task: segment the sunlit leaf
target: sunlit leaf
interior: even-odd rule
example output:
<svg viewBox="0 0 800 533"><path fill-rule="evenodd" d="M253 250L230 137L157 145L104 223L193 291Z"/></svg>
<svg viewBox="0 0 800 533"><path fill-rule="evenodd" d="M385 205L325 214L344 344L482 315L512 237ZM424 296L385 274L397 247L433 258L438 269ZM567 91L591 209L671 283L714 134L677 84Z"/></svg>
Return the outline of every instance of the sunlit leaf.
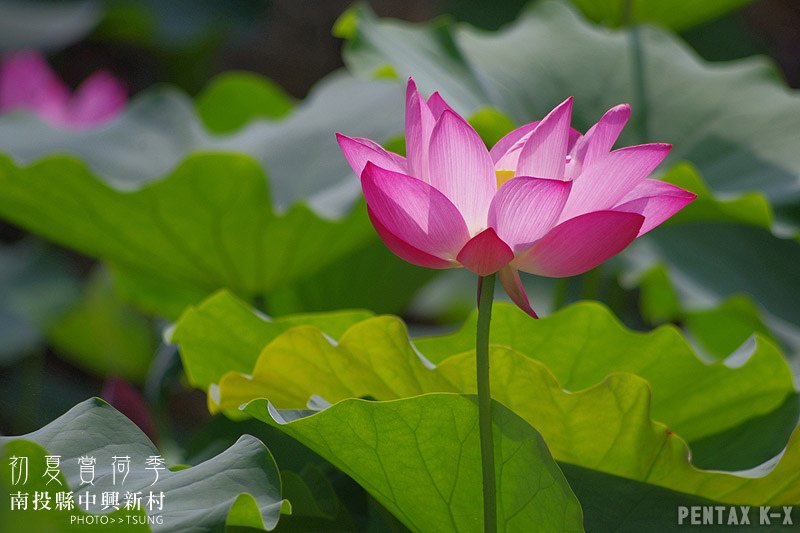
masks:
<svg viewBox="0 0 800 533"><path fill-rule="evenodd" d="M798 469L800 462L800 430L796 430L777 466L767 465L757 471L757 477L743 477L739 475L698 470L689 463L689 450L684 440L670 429L650 418L650 388L646 382L633 374L615 372L598 384L574 393L566 392L542 363L507 348L495 347L492 352L492 396L540 430L555 458L560 461L714 500L730 503L773 504L800 504ZM279 408L303 408L313 395L334 403L355 396L386 400L433 392L475 392L474 352L446 358L434 370L422 363L408 341L393 352L386 347L397 342L402 330L392 334L394 327L376 318L354 327L334 346L314 328L299 327L284 333L264 349L253 371L247 374L230 373L223 377L219 391L221 406L230 408L256 398L267 398ZM383 330L386 339L376 339ZM361 336L359 329L371 330Z"/></svg>
<svg viewBox="0 0 800 533"><path fill-rule="evenodd" d="M763 481L740 485L740 478L698 471L690 465L684 437L691 441L739 427L753 418L777 411L794 391L791 375L779 352L763 338L748 359L707 364L700 361L673 327L665 327L648 334L625 331L607 311L597 304L579 304L536 322L512 305L496 304L491 342L496 346L492 367L494 398L513 409L541 431L558 460L716 500L726 501L723 486L742 491L746 501L771 498L786 502L785 496L762 491L764 486L786 475L795 459L785 459L785 465ZM255 342L243 347L230 326L213 327L214 306L222 315L231 304L219 296L217 302L210 301L201 315L187 314L177 328L185 330L179 344L190 340L192 332L204 330L206 344L211 338L216 351L204 354L200 344L182 353L187 366L202 366L208 359L218 359L220 347L251 368L217 377L218 385L209 399L214 409L234 409L254 398L267 398L279 408L302 408L319 396L330 403L355 396L385 400L435 392L473 392L474 383L474 357L471 352L474 321L457 334L409 342L405 326L397 317L375 317L357 323L338 335L330 330L327 336L314 326L299 326L275 336L258 351ZM420 359L419 352L440 364L436 368ZM258 323L237 318L245 330ZM764 440L759 433L746 438ZM667 423L670 429L651 420Z"/></svg>
<svg viewBox="0 0 800 533"><path fill-rule="evenodd" d="M576 391L592 386L613 372L630 372L646 380L653 390L652 409L654 418L667 424L684 438L690 441L736 425L754 416L770 412L780 406L793 389L791 373L779 350L766 338L759 338L751 352L709 365L700 360L676 328L665 326L648 333L633 332L623 327L605 307L593 303L579 303L538 321L533 321L513 305L496 305L490 342L510 347L543 363L567 390ZM455 335L415 340L415 345L433 362L440 362L450 356L472 349L476 318L475 313Z"/></svg>
<svg viewBox="0 0 800 533"><path fill-rule="evenodd" d="M567 308L553 316L534 321L511 304L496 304L491 339L494 344L509 346L544 363L567 390L577 391L594 385L613 372L630 372L647 379L653 390L653 409L655 418L664 422L691 441L736 426L752 417L769 413L780 406L793 390L791 374L780 353L769 341L761 339L746 361L732 361L707 364L699 359L674 327L662 327L647 335L626 330L602 305L584 303ZM204 388L220 381L226 371L251 373L263 348L293 326L318 328L339 342L341 354L327 361L329 365L338 364L354 372L347 351L348 342L367 360L378 352L403 350L407 354L413 354L402 322L387 316L365 321L364 313L338 313L289 317L272 322L261 319L230 295L222 293L187 311L178 324L172 340L180 345L185 367L194 385ZM415 339L415 346L431 361L438 363L453 355L471 350L474 343L475 315L458 332L447 336ZM385 386L397 385L397 396L419 394L426 391L405 374L387 375ZM274 361L275 367L288 369L301 361L294 356ZM320 336L316 347L328 349ZM308 399L300 389L294 399ZM312 375L303 374L303 381L314 382ZM238 406L237 400L231 398L231 406ZM241 388L240 393L245 397L249 392ZM287 393L294 394L287 383ZM281 406L277 397L271 401Z"/></svg>
<svg viewBox="0 0 800 533"><path fill-rule="evenodd" d="M243 372L251 370L258 354L265 345L290 328L300 325L314 325L334 338L338 338L351 326L370 317L372 313L360 311L294 315L271 320L253 313L249 307L228 292L221 292L211 297L198 306L187 309L171 335L171 341L180 345L187 377L193 385L203 388L218 382L224 373L231 370Z"/></svg>

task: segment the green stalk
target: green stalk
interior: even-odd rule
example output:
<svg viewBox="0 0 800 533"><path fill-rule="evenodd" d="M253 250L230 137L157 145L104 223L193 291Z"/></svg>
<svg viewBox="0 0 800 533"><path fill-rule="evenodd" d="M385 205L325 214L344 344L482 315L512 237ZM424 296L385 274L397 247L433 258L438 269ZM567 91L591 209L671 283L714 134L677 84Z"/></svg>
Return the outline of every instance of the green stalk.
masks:
<svg viewBox="0 0 800 533"><path fill-rule="evenodd" d="M555 283L553 297L553 306L552 311L555 312L562 308L566 304L570 283L569 278L556 278Z"/></svg>
<svg viewBox="0 0 800 533"><path fill-rule="evenodd" d="M624 0L622 14L622 24L629 27L630 35L630 45L632 57L631 73L634 92L636 111L639 118L636 123L640 142L647 142L649 135L647 96L643 48L639 24L633 24L633 0Z"/></svg>
<svg viewBox="0 0 800 533"><path fill-rule="evenodd" d="M496 489L491 410L490 381L489 346L489 338L491 315L496 274L479 278L479 296L476 349L477 385L479 412L479 425L481 452L483 490L484 528L484 533L495 533L497 529Z"/></svg>

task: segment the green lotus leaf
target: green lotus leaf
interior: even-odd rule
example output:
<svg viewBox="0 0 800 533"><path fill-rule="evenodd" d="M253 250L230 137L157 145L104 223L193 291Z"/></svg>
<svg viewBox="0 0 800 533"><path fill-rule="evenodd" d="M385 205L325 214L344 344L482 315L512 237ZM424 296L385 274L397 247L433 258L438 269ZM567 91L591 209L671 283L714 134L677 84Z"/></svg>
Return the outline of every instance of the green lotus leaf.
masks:
<svg viewBox="0 0 800 533"><path fill-rule="evenodd" d="M654 528L660 531L665 530L665 524L674 523L677 506L701 505L719 505L719 503L666 489L658 486L619 477L561 462L560 467L578 498L583 511L586 531L642 531ZM310 429L291 422L287 425L277 424L274 418L265 416L263 401L258 401L248 407L248 412L257 405L257 411L253 411L253 415L288 432L299 440L312 446L319 443L320 439L328 437L330 442L337 443L340 433L336 425L344 418L340 414L330 426L320 421L313 426L322 428L321 434L311 434ZM343 464L339 451L327 443L317 450L329 457L339 456L341 468L351 474L369 470L362 467L361 460ZM293 499L293 516L282 518L280 527L293 523L298 519L305 501ZM331 522L306 522L301 523L316 525L316 529L330 528ZM713 531L727 531L728 525L706 527ZM774 524L775 531L790 531L791 527ZM306 504L307 510L317 510L317 504L313 501ZM349 431L358 432L363 426L353 425ZM316 415L320 420L327 416L324 411ZM284 490L286 490L287 477L284 477ZM334 407L345 409L340 403ZM371 426L367 426L366 431L373 431ZM369 438L375 439L374 433L370 433ZM367 486L373 487L374 483L367 482ZM375 456L371 454L368 459L374 460ZM405 401L417 400L425 397L420 397Z"/></svg>
<svg viewBox="0 0 800 533"><path fill-rule="evenodd" d="M347 400L318 413L277 411L263 399L249 403L245 410L253 416L276 426L324 457L352 477L408 527L415 531L480 531L483 519L477 400L473 397L450 394L432 394L388 402ZM538 432L507 408L495 402L493 406L493 428L498 494L498 531L544 530L549 531L582 531L582 515L577 500Z"/></svg>
<svg viewBox="0 0 800 533"><path fill-rule="evenodd" d="M144 518L143 513L124 509L124 492L143 492L142 511L152 518L150 525L153 531L212 531L224 528L232 506L236 511L233 519L238 525L271 530L276 526L282 506L280 477L272 456L261 441L248 435L242 436L237 443L222 453L197 466L156 472L146 469L148 458L161 454L134 424L103 401L96 398L82 403L41 429L19 437L0 437L0 454L6 467L1 470L0 482L7 493L45 491L51 492L51 512L33 509L30 500L27 514L16 510L5 513L3 530L19 530L25 521L38 525L45 523L59 531L70 529L71 515L103 514L101 493L121 491L119 509L109 516L115 519L115 527L130 526L128 515ZM7 467L12 456L28 456L30 486L22 486ZM54 494L59 491L73 491L76 508L72 511L57 512ZM60 455L58 481L46 483L44 455ZM127 478L115 480L114 456L131 458ZM80 457L95 457L94 478L87 472L81 477ZM80 495L95 494L97 503L78 506ZM164 493L162 503L147 504L151 490L155 494ZM93 484L81 484L87 479L93 479ZM147 526L132 529L148 531Z"/></svg>
<svg viewBox="0 0 800 533"><path fill-rule="evenodd" d="M32 231L110 263L123 280L124 290L150 311L175 317L186 304L193 303L224 286L249 299L267 299L270 293L293 282L313 276L333 262L341 269L348 254L361 254L368 247L381 247L360 206L342 220L325 220L301 203L280 214L272 206L264 175L256 162L247 156L228 154L200 154L188 157L170 176L135 191L125 192L110 188L78 161L67 157L52 157L25 168L16 167L6 158L0 158L0 183L5 192L0 202L0 213ZM387 268L413 285L428 279L431 274L409 266L395 258L388 258ZM386 272L370 268L364 274L370 282L346 296L358 302L359 294L371 295ZM157 287L171 287L166 291L157 291ZM411 296L406 285L405 300Z"/></svg>
<svg viewBox="0 0 800 533"><path fill-rule="evenodd" d="M648 333L635 332L627 329L602 305L583 301L537 321L532 321L514 305L496 304L491 334L491 343L508 346L543 363L567 390L576 391L592 386L613 372L629 372L646 380L652 388L652 409L654 418L664 422L689 442L735 426L752 417L769 413L780 406L794 390L791 372L780 352L767 338L758 337L750 352L736 353L728 359L709 364L701 360L675 327L663 326ZM463 327L453 335L417 339L413 342L421 352L433 362L438 363L453 355L472 349L477 316L474 312Z"/></svg>
<svg viewBox="0 0 800 533"><path fill-rule="evenodd" d="M234 132L256 119L280 119L289 113L294 105L291 98L275 83L260 76L247 72L225 72L212 79L197 98L196 105L199 116L208 130L217 134Z"/></svg>
<svg viewBox="0 0 800 533"><path fill-rule="evenodd" d="M704 523L702 529L707 531L730 532L735 525L728 522L731 512L735 512L736 521L741 521L742 509L679 492L672 491L650 484L635 481L564 463L559 464L579 500L583 509L585 529L590 532L621 531L656 531L663 532L682 531L689 527L692 518L678 519L679 507L690 508L694 506L713 507L716 513L722 505L723 519L721 523ZM781 524L783 513L780 520L772 519L768 530L789 532L797 526ZM745 510L751 524L757 524L759 519L757 506ZM742 524L742 529L748 529Z"/></svg>
<svg viewBox="0 0 800 533"><path fill-rule="evenodd" d="M192 385L204 389L217 382L227 371L247 372L251 370L261 349L285 331L299 325L313 325L334 338L338 338L351 326L372 316L368 311L342 311L330 313L292 315L271 320L262 315L254 313L250 307L227 291L220 291L199 305L187 309L170 335L171 342L179 344L187 378Z"/></svg>
<svg viewBox="0 0 800 533"><path fill-rule="evenodd" d="M571 0L583 13L586 17L596 22L614 27L636 23L647 23L656 24L671 29L681 31L714 19L754 1L752 0L710 0L702 2L697 2L690 0L661 0L657 1L639 0Z"/></svg>
<svg viewBox="0 0 800 533"><path fill-rule="evenodd" d="M670 429L650 418L650 388L646 382L633 374L613 373L599 384L575 393L566 392L542 363L507 348L495 347L491 350L493 398L509 408L541 431L554 458L560 461L714 500L734 504L795 505L799 503L800 429L795 431L779 463L774 469L765 467L760 477L745 477L733 474L698 470L689 463L689 450L684 440ZM434 369L424 363L407 340L398 351L386 350L387 345L404 333L399 322L379 324L375 318L355 326L335 346L315 328L300 327L287 331L264 349L251 374L229 373L224 376L219 386L220 408L232 408L258 398L267 398L279 408L298 409L320 401L337 402L347 398L370 397L381 401L433 392L475 393L473 352L447 358ZM390 331L382 346L375 347L379 330ZM357 333L360 326L371 330L362 337ZM400 328L396 336L390 333L396 327Z"/></svg>

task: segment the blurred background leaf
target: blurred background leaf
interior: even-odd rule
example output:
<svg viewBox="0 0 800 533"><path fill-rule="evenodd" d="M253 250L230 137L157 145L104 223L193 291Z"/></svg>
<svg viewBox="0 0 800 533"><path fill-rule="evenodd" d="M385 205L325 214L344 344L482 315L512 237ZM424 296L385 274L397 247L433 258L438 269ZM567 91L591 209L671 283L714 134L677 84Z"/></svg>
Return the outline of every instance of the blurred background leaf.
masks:
<svg viewBox="0 0 800 533"><path fill-rule="evenodd" d="M81 300L49 326L47 334L49 342L62 358L89 372L102 376L117 375L139 383L143 382L157 345L155 326L118 296L106 271L98 267L91 275L82 291Z"/></svg>
<svg viewBox="0 0 800 533"><path fill-rule="evenodd" d="M103 11L100 2L91 0L62 2L48 1L1 0L0 5L0 52L5 52L32 48L50 51L57 50L73 43L85 36L94 28L101 18Z"/></svg>
<svg viewBox="0 0 800 533"><path fill-rule="evenodd" d="M65 255L61 254L52 247L33 239L26 239L13 244L0 246L0 365L5 366L13 363L18 358L32 353L43 347L44 333L54 319L66 311L79 297L79 284L76 270Z"/></svg>
<svg viewBox="0 0 800 533"><path fill-rule="evenodd" d="M206 86L196 100L197 111L205 127L211 132L219 134L233 132L243 127L253 120L260 119L276 120L282 118L292 110L294 103L288 95L276 84L265 78L246 72L227 72L216 77Z"/></svg>
<svg viewBox="0 0 800 533"><path fill-rule="evenodd" d="M642 23L655 24L673 30L681 31L718 17L752 2L754 0L707 0L703 2L698 2L690 0L660 0L656 1L640 0L571 0L589 20L613 27Z"/></svg>

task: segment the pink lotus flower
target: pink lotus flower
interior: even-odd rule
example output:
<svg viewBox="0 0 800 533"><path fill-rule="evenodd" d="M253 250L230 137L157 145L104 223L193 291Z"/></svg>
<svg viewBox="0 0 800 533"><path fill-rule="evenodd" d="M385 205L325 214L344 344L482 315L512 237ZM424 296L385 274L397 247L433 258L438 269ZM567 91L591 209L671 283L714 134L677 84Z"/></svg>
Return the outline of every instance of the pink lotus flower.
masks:
<svg viewBox="0 0 800 533"><path fill-rule="evenodd" d="M117 116L124 107L127 99L125 88L119 80L109 73L104 71L95 72L80 85L72 95L66 85L57 77L40 53L32 51L26 51L7 55L0 64L0 112L7 112L15 110L29 110L44 120L55 125L72 129L82 129L99 126Z"/></svg>
<svg viewBox="0 0 800 533"><path fill-rule="evenodd" d="M540 121L527 124L507 134L489 151L473 128L435 92L426 102L417 90L413 79L408 80L405 121L407 158L388 152L372 140L336 134L340 146L353 171L360 177L370 219L383 242L398 256L416 265L438 269L462 266L483 277L497 272L505 290L516 304L535 317L519 277L518 270L547 277L573 276L588 271L623 250L632 241L657 226L693 200L696 195L664 182L647 178L666 156L671 147L667 144L647 144L611 150L631 112L626 103L610 109L584 136L570 127L572 98L567 99Z"/></svg>

